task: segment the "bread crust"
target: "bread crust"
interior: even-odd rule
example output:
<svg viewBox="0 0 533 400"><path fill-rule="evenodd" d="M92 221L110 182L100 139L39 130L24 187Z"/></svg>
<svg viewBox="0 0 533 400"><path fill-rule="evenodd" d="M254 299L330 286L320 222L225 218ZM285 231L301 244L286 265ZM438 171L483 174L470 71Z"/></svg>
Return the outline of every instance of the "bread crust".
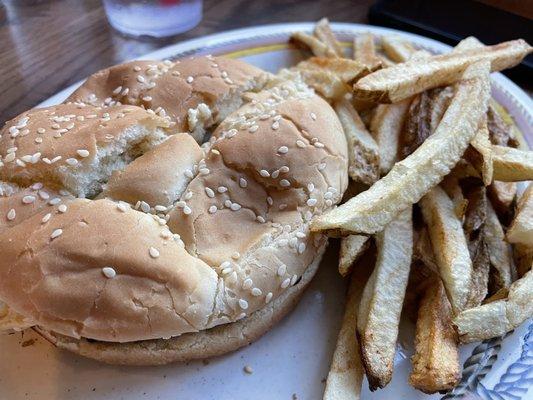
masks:
<svg viewBox="0 0 533 400"><path fill-rule="evenodd" d="M116 365L143 366L163 365L174 362L183 362L214 357L228 353L250 344L257 340L294 309L317 271L324 251L324 247L303 275L299 282L269 304L245 318L230 324L221 325L213 328L172 338L128 343L115 343L92 341L85 339L75 339L35 326L34 330L57 347L104 363Z"/></svg>

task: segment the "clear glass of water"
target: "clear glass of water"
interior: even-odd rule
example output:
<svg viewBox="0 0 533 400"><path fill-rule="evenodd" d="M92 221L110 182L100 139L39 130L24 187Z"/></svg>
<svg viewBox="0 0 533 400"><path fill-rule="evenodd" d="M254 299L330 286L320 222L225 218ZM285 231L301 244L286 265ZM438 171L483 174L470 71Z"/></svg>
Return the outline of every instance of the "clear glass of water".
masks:
<svg viewBox="0 0 533 400"><path fill-rule="evenodd" d="M131 36L149 36L158 38L175 35L184 32L193 28L201 21L202 15L202 0L103 0L103 4L109 21L112 27L121 32Z"/></svg>

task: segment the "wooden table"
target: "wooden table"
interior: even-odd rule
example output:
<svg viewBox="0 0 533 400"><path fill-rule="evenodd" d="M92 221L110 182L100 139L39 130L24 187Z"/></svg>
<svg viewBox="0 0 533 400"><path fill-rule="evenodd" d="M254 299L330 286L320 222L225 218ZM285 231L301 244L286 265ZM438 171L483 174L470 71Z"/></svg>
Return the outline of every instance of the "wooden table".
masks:
<svg viewBox="0 0 533 400"><path fill-rule="evenodd" d="M212 33L231 29L271 23L314 21L326 15L332 21L366 23L368 9L375 0L204 0L204 18L195 29L172 38L159 41L138 40L124 37L114 31L107 22L100 0L3 0L0 7L0 125L5 121L34 106L67 86L84 78L98 70L142 55L169 44Z"/></svg>
<svg viewBox="0 0 533 400"><path fill-rule="evenodd" d="M100 0L58 0L52 1L4 0L0 9L0 124L42 101L71 84L84 78L100 69L137 57L169 44L216 32L261 24L303 21L313 21L327 15L333 21L356 22L366 22L367 11L373 0L296 1L280 0L259 1L239 0L204 0L204 18L195 29L172 38L159 41L137 40L123 37L112 29L107 22Z"/></svg>

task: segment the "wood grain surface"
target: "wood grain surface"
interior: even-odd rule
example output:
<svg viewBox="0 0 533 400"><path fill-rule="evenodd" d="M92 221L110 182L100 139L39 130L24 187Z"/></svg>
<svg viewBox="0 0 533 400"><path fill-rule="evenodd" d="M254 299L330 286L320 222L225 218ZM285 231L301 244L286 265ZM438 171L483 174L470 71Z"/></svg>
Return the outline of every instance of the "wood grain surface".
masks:
<svg viewBox="0 0 533 400"><path fill-rule="evenodd" d="M188 39L226 30L272 23L313 21L326 16L332 21L366 23L369 7L375 0L255 0L204 0L204 16L200 24L192 30L180 35L162 40L141 40L125 37L114 31L108 23L100 0L1 0L0 5L0 124L37 104L61 90L100 69L137 57L164 46Z"/></svg>

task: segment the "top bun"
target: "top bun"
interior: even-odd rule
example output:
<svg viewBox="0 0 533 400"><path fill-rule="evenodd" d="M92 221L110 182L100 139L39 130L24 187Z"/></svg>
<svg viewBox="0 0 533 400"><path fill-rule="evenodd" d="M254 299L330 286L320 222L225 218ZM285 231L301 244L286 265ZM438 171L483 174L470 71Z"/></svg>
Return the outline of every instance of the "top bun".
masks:
<svg viewBox="0 0 533 400"><path fill-rule="evenodd" d="M146 121L147 111L137 108L136 117L117 130L110 122L105 144L96 139L100 126L82 129L90 121L84 118L74 136L65 132L61 147L52 150L68 152L80 143L96 143L87 156L63 170L35 163L27 175L11 170L0 175L7 183L0 185L0 299L15 312L46 329L75 338L81 337L112 342L125 342L176 336L236 321L263 307L296 283L326 244L326 237L309 232L310 219L339 203L347 184L347 145L340 123L331 107L300 82L271 82L266 90L246 96L248 101L219 125L208 142L201 149L187 134L163 135L167 130L158 119ZM115 116L118 107L135 107L111 105L104 107L78 104L81 111L70 111L77 122L76 112L105 112ZM64 115L68 104L27 113L29 124L36 115ZM19 122L16 118L5 126L2 137ZM141 131L145 141L124 132ZM0 153L5 161L6 146L0 146ZM26 136L33 135L33 125ZM36 149L25 149L29 154Z"/></svg>
<svg viewBox="0 0 533 400"><path fill-rule="evenodd" d="M70 102L81 102L95 106L104 107L123 104L136 105L152 111L169 120L172 132L189 132L198 142L202 141L206 129L220 122L231 112L242 104L242 93L261 90L269 76L265 72L242 61L209 56L201 56L177 61L134 61L114 66L100 71L94 74L65 101Z"/></svg>

